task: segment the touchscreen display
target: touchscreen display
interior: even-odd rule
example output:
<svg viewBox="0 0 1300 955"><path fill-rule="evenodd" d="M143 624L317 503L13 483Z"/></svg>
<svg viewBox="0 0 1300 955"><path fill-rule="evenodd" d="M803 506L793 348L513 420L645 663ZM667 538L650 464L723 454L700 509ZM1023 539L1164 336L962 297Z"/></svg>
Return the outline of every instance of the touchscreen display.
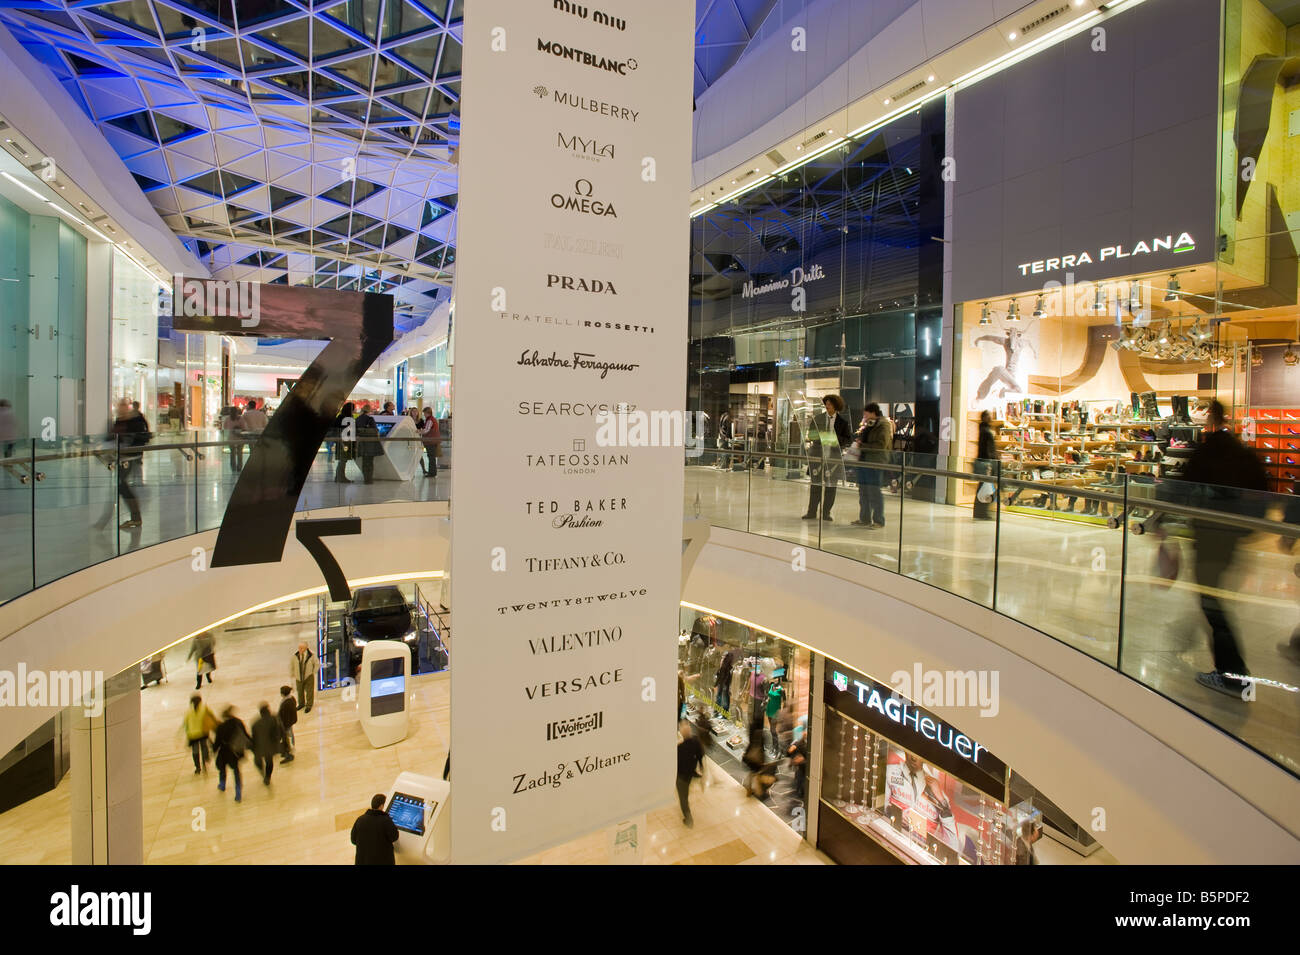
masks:
<svg viewBox="0 0 1300 955"><path fill-rule="evenodd" d="M399 792L394 792L387 809L388 814L398 829L417 835L424 835L425 802L423 798Z"/></svg>
<svg viewBox="0 0 1300 955"><path fill-rule="evenodd" d="M379 435L386 438L397 422L381 422L376 422L376 425Z"/></svg>
<svg viewBox="0 0 1300 955"><path fill-rule="evenodd" d="M405 697L405 660L397 657L383 660L371 661L370 684L371 716L379 716L400 712L404 709Z"/></svg>

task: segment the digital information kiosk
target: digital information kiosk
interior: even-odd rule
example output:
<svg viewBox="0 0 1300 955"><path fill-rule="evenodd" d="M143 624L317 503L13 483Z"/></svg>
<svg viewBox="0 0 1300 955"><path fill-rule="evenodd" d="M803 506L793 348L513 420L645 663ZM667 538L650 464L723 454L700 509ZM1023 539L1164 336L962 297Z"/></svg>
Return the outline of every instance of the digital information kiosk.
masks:
<svg viewBox="0 0 1300 955"><path fill-rule="evenodd" d="M436 778L402 771L388 791L385 809L400 833L395 850L398 864L442 863L449 861L450 838L449 783Z"/></svg>
<svg viewBox="0 0 1300 955"><path fill-rule="evenodd" d="M409 482L414 476L424 453L423 443L419 440L419 431L412 419L406 415L373 415L380 438L401 439L407 440L385 440L380 443L382 451L374 460L374 476L376 480Z"/></svg>
<svg viewBox="0 0 1300 955"><path fill-rule="evenodd" d="M393 744L407 736L409 720L411 652L406 642L391 640L372 640L363 648L357 696L357 703L361 726L372 746L377 748Z"/></svg>

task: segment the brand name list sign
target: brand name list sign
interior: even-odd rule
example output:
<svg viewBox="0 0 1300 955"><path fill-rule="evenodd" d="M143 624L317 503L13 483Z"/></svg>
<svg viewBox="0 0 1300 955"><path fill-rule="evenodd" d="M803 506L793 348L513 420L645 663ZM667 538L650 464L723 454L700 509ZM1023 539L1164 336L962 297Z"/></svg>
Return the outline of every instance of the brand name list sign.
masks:
<svg viewBox="0 0 1300 955"><path fill-rule="evenodd" d="M651 7L628 0L600 3L603 21L547 3L475 0L465 15L454 388L461 415L453 480L452 584L459 654L452 678L453 862L478 864L521 857L671 802L674 758L675 659L672 642L680 596L682 472L679 447L620 448L616 468L526 467L523 452L550 449L582 454L595 447L599 421L587 413L523 413L546 408L672 409L682 406L687 328L686 232L680 219L689 191L694 4L669 0ZM621 103L622 111L591 111L580 118L559 103ZM614 326L653 329L653 334L625 336L590 331ZM520 315L563 315L564 321L545 325L508 319ZM593 267L592 248L619 251ZM596 601L565 598L606 594Z"/></svg>

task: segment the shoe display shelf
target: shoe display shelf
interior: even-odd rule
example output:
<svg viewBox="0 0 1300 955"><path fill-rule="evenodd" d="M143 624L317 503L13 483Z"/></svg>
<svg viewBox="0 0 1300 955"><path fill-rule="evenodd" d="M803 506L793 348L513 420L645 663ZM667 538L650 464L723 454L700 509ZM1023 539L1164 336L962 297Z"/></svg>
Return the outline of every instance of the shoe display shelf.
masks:
<svg viewBox="0 0 1300 955"><path fill-rule="evenodd" d="M1254 448L1268 475L1270 492L1296 495L1300 482L1300 407L1284 408L1258 408L1239 418L1238 431L1244 443Z"/></svg>

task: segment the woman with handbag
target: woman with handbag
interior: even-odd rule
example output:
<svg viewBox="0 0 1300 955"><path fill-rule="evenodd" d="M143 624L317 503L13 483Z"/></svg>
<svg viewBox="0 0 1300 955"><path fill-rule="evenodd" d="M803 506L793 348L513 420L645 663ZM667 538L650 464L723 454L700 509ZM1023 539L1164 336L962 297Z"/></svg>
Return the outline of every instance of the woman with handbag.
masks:
<svg viewBox="0 0 1300 955"><path fill-rule="evenodd" d="M186 659L196 659L196 691L201 688L205 674L210 685L212 682L211 673L216 670L215 653L215 636L209 631L197 635L192 642Z"/></svg>
<svg viewBox="0 0 1300 955"><path fill-rule="evenodd" d="M837 488L843 477L843 449L853 440L849 426L842 416L845 406L843 398L836 393L823 397L824 414L815 417L810 430L809 452L812 460L809 466L810 494L807 511L803 516L804 521L817 519L820 505L822 521L830 521Z"/></svg>
<svg viewBox="0 0 1300 955"><path fill-rule="evenodd" d="M980 416L977 456L978 460L974 464L975 472L982 475L993 475L999 456L996 444L996 434L993 427L991 413L985 409ZM978 520L994 520L989 508L997 488L990 482L982 482L977 489L975 502L973 506L973 519Z"/></svg>

